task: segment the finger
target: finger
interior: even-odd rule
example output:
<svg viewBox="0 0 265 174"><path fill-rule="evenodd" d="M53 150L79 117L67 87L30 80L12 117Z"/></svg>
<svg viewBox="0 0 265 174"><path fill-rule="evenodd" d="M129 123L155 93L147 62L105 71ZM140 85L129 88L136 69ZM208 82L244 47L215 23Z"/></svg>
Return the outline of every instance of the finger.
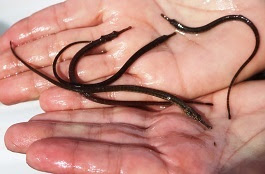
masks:
<svg viewBox="0 0 265 174"><path fill-rule="evenodd" d="M69 29L85 27L94 26L101 22L101 17L100 12L102 3L100 2L102 1L84 0L76 1L70 0L49 7L34 14L20 21L11 27L4 35L0 37L0 43L1 47L0 52L9 48L9 41L11 40L16 43L19 44L25 43L39 38L45 36L52 34Z"/></svg>
<svg viewBox="0 0 265 174"><path fill-rule="evenodd" d="M115 107L111 108L100 108L85 110L76 110L53 112L49 112L35 116L29 121L37 121L58 122L77 123L81 123L106 124L108 123L113 124L125 124L135 126L141 128L148 128L153 122L153 118L157 116L155 113L150 113L150 112L134 108L122 107Z"/></svg>
<svg viewBox="0 0 265 174"><path fill-rule="evenodd" d="M111 76L109 75L114 74L115 69L114 65L115 60L112 59L108 53L104 53L100 54L91 55L81 58L81 59L78 63L76 69L78 70L76 74L77 74L77 79L81 82L79 83L83 83L100 80L101 78ZM70 59L69 61L65 61L58 64L57 67L57 72L60 76L62 78L68 81L69 81L69 69Z"/></svg>
<svg viewBox="0 0 265 174"><path fill-rule="evenodd" d="M108 51L103 54L99 55L88 56L86 60L86 58L81 59L78 65L78 73L82 81L88 81L104 77L104 76L108 76L115 73L119 68L116 68L122 66L120 58L124 58L128 59L126 55L131 54L130 52L138 48L134 47L128 51L124 51L125 44L122 40L122 38L118 38L114 41L105 45ZM17 101L15 97L11 98L5 96L0 98L3 98L3 103L8 104L12 104L18 102L30 100L32 99L31 94L32 93L28 93L28 99L26 94L23 99ZM22 71L26 68L20 63L18 67L15 65L11 67L11 71L8 67L6 73L1 73L5 76L10 76L9 73L14 74L18 74L18 72ZM58 69L64 73L59 73L67 77L69 61L61 63ZM16 78L12 76L1 80L0 87L1 88L2 84L5 88L6 81L11 81L7 83L11 83L9 84L16 83ZM29 73L21 73L22 76L30 81L31 78L36 76ZM39 85L27 86L29 83L21 81L22 85L26 88L30 88L30 89L34 87L39 88ZM41 57L39 62L45 62L47 63L39 63L39 66L48 65L51 60L47 61L43 60L43 61ZM9 93L14 94L16 91L16 95L17 93L16 88L9 88ZM129 36L128 38L133 38L132 33L128 32ZM122 47L123 53L121 55L121 49L116 47ZM35 94L33 100L39 96ZM99 72L97 67L100 66L101 70ZM32 63L30 59L29 61L31 64L34 64L34 59ZM34 45L28 45L28 50L30 47ZM36 58L36 62L40 59ZM5 62L2 66L6 66ZM94 66L95 63L99 66ZM114 47L109 45L113 44ZM65 56L70 57L66 54ZM74 54L74 52L69 54ZM47 89L44 86L43 88ZM37 90L39 89L34 89ZM4 69L5 72L5 68Z"/></svg>
<svg viewBox="0 0 265 174"><path fill-rule="evenodd" d="M42 93L39 99L40 100L40 104L43 110L48 111L68 110L88 108L97 108L106 106L108 105L103 105L89 100L78 93L65 90L55 87L57 88L51 88L47 90ZM96 95L102 98L111 100L130 101L163 101L153 96L138 93L126 92L108 92L104 93L101 93ZM139 83L138 79L133 76L129 75L123 75L123 77L116 82L115 81L114 85L118 84L135 85L141 85L141 83ZM103 80L98 80L101 81ZM95 82L90 82L93 83Z"/></svg>
<svg viewBox="0 0 265 174"><path fill-rule="evenodd" d="M16 47L16 51L18 55L26 61L37 67L45 67L51 65L55 57L62 48L68 44L73 42L80 41L92 41L98 39L102 36L110 33L115 30L120 30L126 27L121 24L112 26L107 23L103 23L93 27L79 28L75 29L71 29L64 31L59 32L55 34L39 39L20 46ZM21 63L17 59L12 53L11 49L1 52L1 58L0 67L2 67L0 70L0 79L2 78L11 76L27 70L27 68ZM86 44L78 44L71 47L64 52L61 56L60 60L67 60L73 57L76 52ZM101 52L105 52L105 46L108 44L104 44L92 50L95 52L90 52L90 54ZM119 42L114 44L115 46L121 44ZM111 48L113 49L113 45ZM128 33L129 31L125 32Z"/></svg>
<svg viewBox="0 0 265 174"><path fill-rule="evenodd" d="M65 31L52 35L46 37L39 40L36 40L26 44L16 47L16 51L21 58L26 61L30 63L36 67L45 67L51 65L53 60L57 54L63 47L69 43L76 41L83 40L95 40L98 34L100 38L101 26L96 26L98 27L94 27L82 29L74 29ZM8 50L1 52L1 58L0 67L2 67L0 71L0 78L8 77L22 72L28 70L22 63L16 59L9 48ZM76 51L85 44L80 44L74 47L73 47L63 54L62 59L66 60L73 56Z"/></svg>
<svg viewBox="0 0 265 174"><path fill-rule="evenodd" d="M2 102L8 104L12 104L18 102L30 100L37 98L38 96L36 93L32 95L31 91L39 91L40 84L38 85L33 82L35 82L33 78L40 79L33 73L31 72L21 73L18 72L25 71L25 66L21 63L17 64L10 59L10 57L6 57L7 62L3 61L3 65L2 72L2 78L7 77L0 81L0 88L5 89L3 90L8 90L7 94L2 94L5 96L0 96ZM102 76L106 76L111 73L110 69L111 63L111 59L106 59L109 55L104 54L100 55L90 56L89 55L90 61L85 64L89 64L91 67L95 67L94 65L92 66L91 63L95 63L102 67L102 71L97 71L93 69L89 74L88 79L99 78L93 76L93 71L97 77L97 75ZM48 59L48 62L44 55L42 58L42 53L37 53L41 55L33 58L33 60L28 60L33 67L38 66L44 67L51 64L52 60ZM14 85L14 88L6 88L8 83L8 85L16 84L19 77L20 81L20 86L23 86L23 89L32 89L27 91L25 94L25 90L18 90ZM65 61L67 62L62 63L60 67L64 67L59 70L65 72L64 76L67 76L69 61ZM18 48L24 47L27 51L36 46L42 48L41 45L31 45L32 43L20 47ZM19 96L21 92L24 96L19 99L15 97L8 97L9 94L15 94ZM84 74L85 70L84 65L79 74ZM79 37L85 35L85 29L81 35L79 31ZM37 42L45 42L45 40L36 41ZM69 54L63 56L67 56L69 59ZM70 53L70 54L74 55L74 52ZM35 65L35 61L39 64ZM10 65L10 68L5 66ZM42 49L35 49L40 51ZM33 83L27 83L31 81ZM42 86L41 88L47 88ZM15 74L18 76L13 76ZM82 78L82 75L79 76ZM82 63L82 59L80 63Z"/></svg>
<svg viewBox="0 0 265 174"><path fill-rule="evenodd" d="M55 87L56 88L50 88L47 90L41 93L39 100L42 109L47 112L55 111L68 110L85 109L89 108L93 108L110 107L115 106L115 104L101 104L94 101L92 101L78 93L70 91ZM141 101L166 102L163 100L149 95L137 93L127 92L117 91L119 92L109 92L96 94L96 96L101 98L103 99L115 101ZM200 98L193 100L195 101L205 103L212 103L211 97L200 97ZM159 108L159 106L154 106L150 105L149 108L152 109L159 110L163 108ZM121 85L122 84L128 84L128 83L123 83L127 81L120 80ZM198 104L194 103L196 104L189 104L194 106L199 107ZM135 83L130 83L131 84L138 85L140 84ZM205 106L208 107L213 107L211 106Z"/></svg>
<svg viewBox="0 0 265 174"><path fill-rule="evenodd" d="M25 71L27 72L20 73L16 75L9 77L0 80L0 101L5 104L12 104L16 103L35 99L39 97L40 93L49 88L52 84L50 83L33 72L29 71ZM102 77L107 76L111 73L110 66L111 63L108 64L101 60L106 58L106 55L96 55L88 57L91 59L89 63L92 67L96 67L92 64L95 63L103 68L102 71L97 71L92 69L91 73L85 66L80 66L80 72L79 74L81 79L92 80ZM64 77L68 77L68 71L69 61L65 61L58 66L60 76ZM45 67L38 70L44 73L50 77L54 77L51 67ZM84 79L84 73L87 77ZM12 86L12 88L9 87Z"/></svg>
<svg viewBox="0 0 265 174"><path fill-rule="evenodd" d="M1 80L0 83L0 101L4 104L11 105L9 104L14 104L20 102L37 99L38 98L40 93L50 87L52 84L39 76L29 71L24 73L11 77L13 78L6 78ZM48 68L43 68L42 70L44 73L51 74L51 70Z"/></svg>
<svg viewBox="0 0 265 174"><path fill-rule="evenodd" d="M52 98L40 98L41 107L46 111L67 110L73 110L83 108L101 108L105 107L106 109L112 106L103 105L99 105L95 103L83 98L83 97L79 98L75 93L70 93L69 94L67 90L63 95L61 90L56 88L50 89L44 92L42 96L48 95ZM161 112L150 112L146 118L151 116L158 117L154 121L152 118L152 124L159 122L159 116L163 117L163 115L170 114L174 113L177 119L169 119L171 121L168 123L174 123L179 126L174 127L174 130L186 131L186 128L193 130L192 126L195 127L195 131L203 130L200 124L195 121L190 124L185 124L191 121L187 114L186 116L178 105L175 105L170 107L166 107L154 108L158 111L161 110ZM141 99L140 101L157 101L156 99L144 98L145 97L149 97L151 96L142 95L142 99L137 93L136 95L132 94L121 94L120 99L114 98L109 98L116 101L121 100L119 101L125 100L125 96L134 101L138 101ZM206 118L210 120L209 115L203 114L205 109L209 114L208 106L200 106L193 104L194 108L200 112L204 119ZM198 101L208 101L212 102L210 97L201 97ZM161 130L166 130L163 126ZM63 100L58 100L57 97ZM133 100L132 97L136 97ZM170 110L171 107L174 110ZM167 116L165 120L169 118ZM149 123L147 127L151 125ZM112 107L108 109L113 109ZM102 97L106 98L105 96ZM134 112L136 111L131 111Z"/></svg>
<svg viewBox="0 0 265 174"><path fill-rule="evenodd" d="M36 141L41 139L53 137L58 137L71 138L83 140L97 141L104 142L122 144L147 144L147 141L145 137L144 130L138 127L132 125L124 124L113 123L101 124L97 124L89 122L87 123L60 122L50 121L29 121L31 122L17 124L8 129L5 138L5 142L8 149L16 152L25 153L30 145ZM16 132L20 132L19 134Z"/></svg>
<svg viewBox="0 0 265 174"><path fill-rule="evenodd" d="M129 174L140 173L150 173L157 174L166 173L166 168L164 164L157 154L151 150L147 148L122 145L117 145L97 143L80 141L76 140L58 139L47 139L36 142L29 149L27 153L27 163L32 167L38 170L54 173L95 173L95 171L100 171L100 173L117 173L124 172Z"/></svg>

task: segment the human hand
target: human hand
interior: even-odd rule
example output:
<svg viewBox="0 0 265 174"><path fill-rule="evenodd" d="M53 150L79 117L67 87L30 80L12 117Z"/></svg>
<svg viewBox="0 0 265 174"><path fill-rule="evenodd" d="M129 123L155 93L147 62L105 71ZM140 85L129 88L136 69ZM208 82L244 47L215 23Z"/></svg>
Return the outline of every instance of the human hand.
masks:
<svg viewBox="0 0 265 174"><path fill-rule="evenodd" d="M32 64L41 67L41 71L45 71L48 75L51 71L50 67L52 60L61 48L71 42L79 40L94 40L104 34L133 25L133 29L123 34L113 41L106 44L96 51L103 50L105 54L90 55L88 59L81 60L78 66L78 73L81 80L85 82L92 82L113 75L135 51L158 36L171 33L174 29L159 14L164 13L172 17L176 16L182 23L192 26L200 26L228 13L233 11L232 7L236 7L236 14L240 13L251 19L259 28L263 28L265 15L261 15L265 7L259 4L263 3L258 1L241 4L239 0L236 4L227 5L224 1L223 7L227 10L220 10L221 4L209 4L205 5L183 2L176 4L172 1L162 2L133 0L124 2L116 1L99 1L83 0L75 1L70 1L48 8L29 17L19 22L0 38L1 45L0 54L2 58L0 74L1 74L0 91L5 91L0 94L0 101L6 104L11 104L41 97L42 108L46 111L95 107L100 106L90 102L76 94L55 87L51 88L51 84L29 71L12 56L8 44L10 40L18 44L25 43L16 49L19 55ZM250 54L254 46L254 37L247 27L238 23L226 23L209 32L198 36L190 35L178 35L172 38L164 44L142 56L118 82L120 84L133 84L146 86L159 89L188 98L193 98L213 92L227 86L236 70ZM263 59L264 49L262 45L257 55L241 76L241 80L265 68ZM105 97L119 100L130 97L145 100L153 100L153 98L136 94L129 95L122 93L107 93ZM60 66L61 73L66 76L70 57L79 49L75 48L63 55L64 62ZM135 13L135 9L146 13ZM193 19L185 17L193 14ZM264 32L260 31L261 37L264 36ZM241 51L234 52L237 48ZM208 17L211 12L211 18Z"/></svg>
<svg viewBox="0 0 265 174"><path fill-rule="evenodd" d="M12 151L27 154L27 164L36 169L52 173L93 173L97 172L106 173L153 173L194 173L198 174L219 173L233 174L242 173L246 174L250 173L260 174L264 173L265 133L264 135L265 124L264 120L265 116L265 82L260 80L255 82L245 82L235 86L233 95L234 101L232 105L234 115L230 121L226 116L226 106L224 102L227 89L205 96L206 99L214 103L214 107L200 106L196 108L206 116L213 126L213 130L206 130L199 124L185 116L178 107L172 106L160 112L151 112L130 108L102 108L83 110L49 112L33 117L29 122L17 124L9 128L5 136L5 142L8 149Z"/></svg>

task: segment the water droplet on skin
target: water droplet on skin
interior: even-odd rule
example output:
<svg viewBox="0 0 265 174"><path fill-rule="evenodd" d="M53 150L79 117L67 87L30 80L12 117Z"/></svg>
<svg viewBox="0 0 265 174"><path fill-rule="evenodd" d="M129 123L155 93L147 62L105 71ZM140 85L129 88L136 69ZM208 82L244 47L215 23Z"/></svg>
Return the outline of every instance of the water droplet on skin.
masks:
<svg viewBox="0 0 265 174"><path fill-rule="evenodd" d="M152 85L154 82L151 81L154 81L154 79L153 76L150 73L147 73L147 72L141 72L141 74L143 74L144 77L144 79L150 83L147 83L147 85ZM151 83L150 82L151 82Z"/></svg>
<svg viewBox="0 0 265 174"><path fill-rule="evenodd" d="M7 70L7 65L4 65L2 68L2 70Z"/></svg>
<svg viewBox="0 0 265 174"><path fill-rule="evenodd" d="M64 101L66 100L56 100L55 104L58 106L67 106L67 102Z"/></svg>
<svg viewBox="0 0 265 174"><path fill-rule="evenodd" d="M58 53L57 51L50 51L48 54L49 58L55 58Z"/></svg>
<svg viewBox="0 0 265 174"><path fill-rule="evenodd" d="M105 170L101 169L94 165L90 164L89 165L88 163L89 167L87 170L88 172L95 173L102 173L107 172Z"/></svg>
<svg viewBox="0 0 265 174"><path fill-rule="evenodd" d="M36 55L34 55L30 57L27 61L29 63L34 64L36 62L40 62L45 59L44 56Z"/></svg>
<svg viewBox="0 0 265 174"><path fill-rule="evenodd" d="M80 69L77 73L78 77L79 77L86 74L86 70L82 70L81 72Z"/></svg>
<svg viewBox="0 0 265 174"><path fill-rule="evenodd" d="M38 90L42 89L46 89L53 84L51 84L51 83L41 78L39 78L39 79L34 81L35 84L34 87L40 89Z"/></svg>
<svg viewBox="0 0 265 174"><path fill-rule="evenodd" d="M8 64L6 64L2 66L2 70L7 71L5 70L10 70L14 68L18 65L16 62L11 62Z"/></svg>
<svg viewBox="0 0 265 174"><path fill-rule="evenodd" d="M31 33L36 33L45 31L50 30L51 27L40 26L42 27L37 27L33 28Z"/></svg>
<svg viewBox="0 0 265 174"><path fill-rule="evenodd" d="M119 12L117 11L112 11L110 15L111 17L111 21L110 19L109 24L114 25L116 24L119 19L118 15L119 17Z"/></svg>
<svg viewBox="0 0 265 174"><path fill-rule="evenodd" d="M30 32L26 33L23 33L19 34L18 38L19 40L24 39L28 37L33 34L46 31L51 29L51 27L47 26L49 27L45 26L40 26L42 27L37 27L33 28ZM42 36L44 35L40 36L40 37L44 37Z"/></svg>
<svg viewBox="0 0 265 174"><path fill-rule="evenodd" d="M118 49L112 54L112 58L117 59L115 60L120 60L125 53L126 47L127 49L127 44L124 42L120 42L116 45L115 45Z"/></svg>
<svg viewBox="0 0 265 174"><path fill-rule="evenodd" d="M22 89L20 91L24 93L25 92L29 91L29 88L27 87L23 87L19 88Z"/></svg>
<svg viewBox="0 0 265 174"><path fill-rule="evenodd" d="M25 66L20 60L16 65L16 66L21 67Z"/></svg>
<svg viewBox="0 0 265 174"><path fill-rule="evenodd" d="M58 166L60 168L65 168L63 169L70 168L73 166L65 161L56 161L54 164Z"/></svg>
<svg viewBox="0 0 265 174"><path fill-rule="evenodd" d="M77 166L77 165L73 167L76 169L82 169L82 167L81 166Z"/></svg>
<svg viewBox="0 0 265 174"><path fill-rule="evenodd" d="M7 75L2 78L5 79L11 77L11 75Z"/></svg>
<svg viewBox="0 0 265 174"><path fill-rule="evenodd" d="M20 40L25 38L31 35L33 33L30 32L28 33L21 33L18 38Z"/></svg>
<svg viewBox="0 0 265 174"><path fill-rule="evenodd" d="M159 106L159 109L163 110L167 108L166 106Z"/></svg>
<svg viewBox="0 0 265 174"><path fill-rule="evenodd" d="M63 22L67 23L73 21L74 19L70 17L68 18L63 19Z"/></svg>
<svg viewBox="0 0 265 174"><path fill-rule="evenodd" d="M21 62L15 63L17 62L10 62L10 63L3 65L2 68L1 68L4 73L3 78L7 78L11 76L12 74L13 76L13 73L9 74L11 72L8 72L11 70L12 72L12 69L16 69L15 68L20 66ZM19 73L17 72L15 72L15 75ZM7 73L8 73L8 74L4 74Z"/></svg>
<svg viewBox="0 0 265 174"><path fill-rule="evenodd" d="M49 58L55 58L59 51L60 50L67 45L67 42L63 41L60 41L56 42L50 45L48 49L48 54ZM60 58L58 62L62 60L62 58Z"/></svg>

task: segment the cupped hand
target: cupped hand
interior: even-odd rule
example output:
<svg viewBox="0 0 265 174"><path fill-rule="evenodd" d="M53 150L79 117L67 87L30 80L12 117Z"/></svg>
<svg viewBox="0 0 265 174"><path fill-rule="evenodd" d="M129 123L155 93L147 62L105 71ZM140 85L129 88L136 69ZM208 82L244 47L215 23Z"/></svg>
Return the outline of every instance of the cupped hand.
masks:
<svg viewBox="0 0 265 174"><path fill-rule="evenodd" d="M265 81L245 82L236 86L233 95L234 100L232 104L233 114L232 120L228 120L224 101L226 94L226 89L204 97L214 103L214 107L200 106L195 108L206 116L213 126L213 130L206 130L198 123L184 115L177 106L171 106L160 112L151 112L130 108L98 108L83 110L51 112L36 116L28 122L17 124L9 128L5 136L5 142L8 149L12 151L27 154L27 164L36 169L52 173L124 173L128 174L143 173L161 174L165 173L176 174L182 173L189 174L227 173L231 174L244 173L251 173L260 174L264 172L265 136L264 130L265 126Z"/></svg>
<svg viewBox="0 0 265 174"><path fill-rule="evenodd" d="M9 29L0 39L0 60L0 102L7 104L11 104L40 98L44 110L60 110L96 107L100 106L83 98L78 94L63 90L52 85L26 68L23 64L16 60L9 49L9 40L13 41L18 46L16 50L20 56L40 70L52 76L51 67L52 61L60 49L69 43L81 40L94 40L105 34L131 26L134 28L124 33L117 38L93 51L93 55L87 56L80 61L77 67L77 73L81 81L91 83L102 80L114 74L128 59L131 55L143 46L159 36L171 33L175 30L171 25L160 16L161 12L189 26L202 26L222 16L230 14L241 14L246 16L254 22L258 29L264 28L264 6L262 1L255 1L247 2L240 0L230 2L212 3L173 1L157 1L153 0L143 1L139 0L121 1L116 0L108 1L101 0L97 1L91 0L70 0L48 8L36 13L29 17L20 21ZM217 27L208 32L197 35L183 35L179 33L162 45L148 52L137 61L116 84L132 84L146 86L159 89L188 98L196 98L227 87L235 72L251 53L254 47L255 36L247 26L239 22L228 22ZM258 54L240 76L240 81L263 69L265 65L263 60L263 56L265 51L262 42ZM62 76L67 77L68 65L71 58L81 46L76 46L63 54L59 69ZM132 99L153 100L152 97L135 94L119 93L113 92L102 96L113 99ZM265 35L264 30L260 30L261 38Z"/></svg>

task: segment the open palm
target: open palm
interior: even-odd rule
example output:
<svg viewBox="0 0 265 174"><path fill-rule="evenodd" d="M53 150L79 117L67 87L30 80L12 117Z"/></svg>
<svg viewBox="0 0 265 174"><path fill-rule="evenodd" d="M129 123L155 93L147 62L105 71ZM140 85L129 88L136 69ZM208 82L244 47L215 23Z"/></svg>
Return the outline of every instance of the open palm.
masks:
<svg viewBox="0 0 265 174"><path fill-rule="evenodd" d="M250 2L238 0L234 4L223 2L222 9L220 4L198 2L170 1L141 0L119 1L70 0L64 3L48 8L16 24L0 38L0 54L1 58L0 65L0 101L9 104L40 98L40 102L44 110L53 111L35 117L29 122L15 125L8 130L5 137L6 145L10 150L27 154L28 163L36 169L56 173L83 173L87 172L118 173L238 173L242 170L246 173L254 165L256 173L263 171L264 157L264 109L264 82L248 82L235 87L231 96L232 120L227 119L225 97L227 90L217 91L227 87L234 73L252 52L254 45L254 36L249 28L237 22L223 24L208 32L198 35L184 35L178 34L162 45L142 56L117 83L141 85L159 89L188 98L194 98L213 103L214 107L194 106L213 124L213 130L206 130L193 120L186 117L175 105L158 112L148 112L130 108L97 108L102 106L90 102L76 94L53 86L46 81L29 71L12 56L8 44L10 40L19 45L16 49L19 55L45 72L52 75L51 68L52 60L61 48L71 42L82 40L94 40L105 34L130 26L134 28L93 52L95 54L81 60L77 67L80 80L92 83L114 74L134 52L158 36L171 33L175 30L159 15L164 13L190 26L201 26L219 17L232 13L242 14L253 20L258 29L264 28L264 2L258 0ZM265 65L263 59L265 50L262 42L258 54L240 76L242 80L263 69ZM124 93L111 93L104 96L113 99L151 100L150 96ZM81 46L72 49L63 55L64 62L60 64L61 75L67 76L67 69L70 59ZM84 109L91 108L86 110L62 111L55 110ZM265 33L260 29L261 39Z"/></svg>
<svg viewBox="0 0 265 174"><path fill-rule="evenodd" d="M210 108L205 106L196 108L205 114L213 126L213 130L206 130L201 125L187 117L177 107L172 106L160 112L150 112L129 108L112 108L69 111L59 111L47 113L33 117L29 122L16 124L7 131L5 141L9 150L27 154L27 161L30 166L39 170L54 173L91 173L95 172L108 173L124 173L128 174L143 173L161 174L166 173L194 173L198 174L215 173L250 173L261 174L265 171L264 164L264 150L265 108L265 82L247 82L236 86L234 92L235 102L233 106L234 114L232 120L227 119L224 101L226 89L205 97L213 102L214 106Z"/></svg>
<svg viewBox="0 0 265 174"><path fill-rule="evenodd" d="M114 74L128 59L138 49L160 35L172 33L175 29L159 15L165 13L171 17L176 18L186 25L199 26L232 12L229 5L226 10L218 10L221 4L211 4L205 5L181 3L175 4L162 2L133 0L134 1L102 1L82 0L70 1L48 8L21 21L9 29L0 39L1 47L0 51L1 59L0 66L2 67L0 71L1 76L0 87L0 101L6 104L10 104L35 99L41 95L43 109L59 110L85 108L98 106L82 98L77 94L56 88L50 88L51 84L31 72L14 58L8 46L10 39L16 44L23 44L16 49L17 53L29 62L48 74L52 74L50 66L54 57L62 47L71 42L82 40L94 40L105 34L130 26L134 27L112 41L95 50L94 55L90 55L80 61L77 68L79 77L83 82L90 82L101 80ZM221 25L206 33L198 35L184 35L178 34L162 45L142 56L117 83L122 84L133 84L146 86L159 89L188 98L195 98L227 87L235 72L251 53L254 47L254 35L248 27L238 22L230 22ZM260 1L249 3L247 11L244 5L239 3L234 4L237 8L237 14L242 14L253 20L258 28L263 28L265 16L261 14L264 9ZM241 80L248 77L265 67L262 57L265 51L262 43L261 48L254 59L241 75ZM114 99L133 99L152 100L151 96L134 95L123 93L109 93L104 96ZM61 75L67 76L69 60L81 46L71 49L62 56L63 62L60 66ZM188 14L192 15L193 19L184 17ZM139 11L144 11L144 14L135 12ZM264 32L260 30L262 38ZM191 7L197 5L195 9Z"/></svg>

